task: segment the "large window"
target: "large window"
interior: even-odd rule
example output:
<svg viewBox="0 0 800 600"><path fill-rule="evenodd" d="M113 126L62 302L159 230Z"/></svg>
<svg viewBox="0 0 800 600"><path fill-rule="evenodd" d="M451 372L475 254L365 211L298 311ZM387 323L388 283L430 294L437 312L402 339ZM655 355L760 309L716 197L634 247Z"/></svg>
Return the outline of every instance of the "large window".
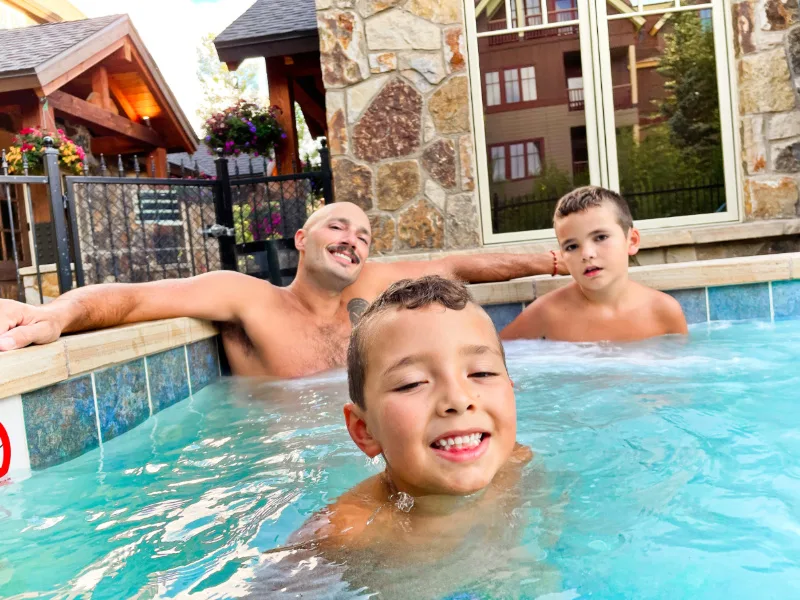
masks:
<svg viewBox="0 0 800 600"><path fill-rule="evenodd" d="M465 1L466 13L475 26L468 25L470 69L483 74L474 78L482 83L483 103L473 102L477 141L486 146L478 161L479 186L485 242L501 242L552 236L552 213L558 198L575 187L591 183L618 190L627 198L638 226L643 229L738 220L739 192L736 183L728 56L723 7L701 0L687 0L679 6L653 0L588 0L588 14L580 14L576 0L481 2ZM605 29L600 36L585 26L590 17ZM525 19L519 20L516 8L523 7Z"/></svg>

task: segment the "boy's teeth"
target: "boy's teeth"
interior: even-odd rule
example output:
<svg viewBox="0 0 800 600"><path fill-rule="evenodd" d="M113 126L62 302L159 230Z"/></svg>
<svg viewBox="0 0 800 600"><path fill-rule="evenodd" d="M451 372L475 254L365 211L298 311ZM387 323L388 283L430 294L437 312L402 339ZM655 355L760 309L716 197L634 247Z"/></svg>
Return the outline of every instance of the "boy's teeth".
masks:
<svg viewBox="0 0 800 600"><path fill-rule="evenodd" d="M482 433L475 433L465 436L457 436L450 438L442 438L436 442L440 448L447 450L453 447L456 449L460 449L476 447L480 444L482 437Z"/></svg>

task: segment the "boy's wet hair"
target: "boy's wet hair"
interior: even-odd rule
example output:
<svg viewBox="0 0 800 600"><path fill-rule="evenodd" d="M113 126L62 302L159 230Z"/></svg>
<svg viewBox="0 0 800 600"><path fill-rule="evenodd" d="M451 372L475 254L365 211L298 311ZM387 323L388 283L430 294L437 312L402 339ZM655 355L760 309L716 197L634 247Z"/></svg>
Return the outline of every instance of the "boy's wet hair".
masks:
<svg viewBox="0 0 800 600"><path fill-rule="evenodd" d="M576 189L563 196L557 203L554 216L554 223L559 219L573 214L582 212L590 208L598 207L607 202L613 205L617 213L617 221L626 235L633 226L633 221L630 209L626 201L616 192L598 186L584 186Z"/></svg>
<svg viewBox="0 0 800 600"><path fill-rule="evenodd" d="M463 283L436 276L426 276L414 280L408 279L401 280L393 284L380 295L365 311L352 332L348 349L347 364L349 391L351 400L362 409L366 409L364 390L366 375L366 342L371 325L383 314L392 309L400 308L408 310L418 309L437 304L452 310L462 310L470 303L474 303L469 292ZM505 358L502 344L498 337L498 341L504 362Z"/></svg>

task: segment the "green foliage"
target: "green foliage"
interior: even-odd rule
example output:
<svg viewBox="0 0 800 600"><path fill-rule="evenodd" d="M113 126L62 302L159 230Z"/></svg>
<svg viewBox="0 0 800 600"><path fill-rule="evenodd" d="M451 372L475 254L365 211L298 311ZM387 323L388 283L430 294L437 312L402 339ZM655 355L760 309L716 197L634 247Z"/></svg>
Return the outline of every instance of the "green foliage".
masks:
<svg viewBox="0 0 800 600"><path fill-rule="evenodd" d="M572 176L567 172L558 168L555 163L549 162L544 165L540 174L534 180L532 200L541 201L557 199L575 187L573 183Z"/></svg>
<svg viewBox="0 0 800 600"><path fill-rule="evenodd" d="M658 70L665 79L666 96L659 104L659 112L666 120L670 133L670 140L691 161L707 167L714 163L716 151L721 146L719 104L713 31L703 26L698 12L692 11L671 15L671 32L664 36L665 48Z"/></svg>
<svg viewBox="0 0 800 600"><path fill-rule="evenodd" d="M215 34L207 34L202 39L201 45L197 49L197 67L196 74L201 83L203 98L197 113L204 121L213 114L241 100L255 100L258 93L258 66L254 64L246 64L239 67L236 72L231 72L224 63L219 62L216 50L213 44Z"/></svg>
<svg viewBox="0 0 800 600"><path fill-rule="evenodd" d="M252 154L257 157L261 154L270 154L280 139L286 136L277 121L278 108L273 106L268 109L261 108L255 104L239 100L236 104L210 116L204 123L204 142L214 149L221 148L224 155Z"/></svg>

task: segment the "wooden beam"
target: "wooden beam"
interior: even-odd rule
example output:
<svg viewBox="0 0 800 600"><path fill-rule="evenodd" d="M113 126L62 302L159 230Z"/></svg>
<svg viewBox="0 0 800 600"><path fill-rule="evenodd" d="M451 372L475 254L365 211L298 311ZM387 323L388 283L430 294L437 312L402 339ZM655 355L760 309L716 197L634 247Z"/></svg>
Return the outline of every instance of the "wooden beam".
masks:
<svg viewBox="0 0 800 600"><path fill-rule="evenodd" d="M196 143L184 129L179 120L178 115L174 113L172 106L153 77L148 67L136 48L132 46L132 55L133 63L138 67L139 73L162 111L167 114L175 129L183 142L182 146L185 148L192 148L196 147Z"/></svg>
<svg viewBox="0 0 800 600"><path fill-rule="evenodd" d="M300 106L307 121L313 121L322 128L323 132L326 128L326 118L325 109L316 102L295 80L293 90L295 100Z"/></svg>
<svg viewBox="0 0 800 600"><path fill-rule="evenodd" d="M92 71L92 89L96 99L92 103L108 111L113 111L111 106L112 102L110 97L108 73L105 67L99 66Z"/></svg>
<svg viewBox="0 0 800 600"><path fill-rule="evenodd" d="M112 113L71 95L57 90L49 96L49 102L51 107L78 119L88 122L157 147L165 145L161 137L149 127L133 122L126 118Z"/></svg>
<svg viewBox="0 0 800 600"><path fill-rule="evenodd" d="M112 77L109 80L109 90L116 100L130 121L136 122L139 120L139 116L127 98L122 90Z"/></svg>
<svg viewBox="0 0 800 600"><path fill-rule="evenodd" d="M167 156L166 148L157 148L148 155L146 163L148 175L158 178L164 178L168 177Z"/></svg>
<svg viewBox="0 0 800 600"><path fill-rule="evenodd" d="M125 42L125 37L112 43L95 54L52 80L42 85L42 90L46 96L59 89L69 82L87 71L92 67L124 46Z"/></svg>
<svg viewBox="0 0 800 600"><path fill-rule="evenodd" d="M151 149L149 145L129 138L110 136L104 136L102 137L95 137L91 139L91 152L95 155L104 154L110 156L120 154L139 154L143 156L147 154Z"/></svg>
<svg viewBox="0 0 800 600"><path fill-rule="evenodd" d="M287 77L283 57L272 57L266 59L267 71L267 76L269 83L269 96L270 104L277 106L280 110L277 120L287 137L279 142L276 150L279 167L281 174L288 174L294 171L295 165L299 165L298 139L294 114L294 102L292 81Z"/></svg>
<svg viewBox="0 0 800 600"><path fill-rule="evenodd" d="M132 53L132 48L130 40L127 37L124 41L124 44L121 50L121 54L123 59L127 62L132 62L133 58Z"/></svg>

